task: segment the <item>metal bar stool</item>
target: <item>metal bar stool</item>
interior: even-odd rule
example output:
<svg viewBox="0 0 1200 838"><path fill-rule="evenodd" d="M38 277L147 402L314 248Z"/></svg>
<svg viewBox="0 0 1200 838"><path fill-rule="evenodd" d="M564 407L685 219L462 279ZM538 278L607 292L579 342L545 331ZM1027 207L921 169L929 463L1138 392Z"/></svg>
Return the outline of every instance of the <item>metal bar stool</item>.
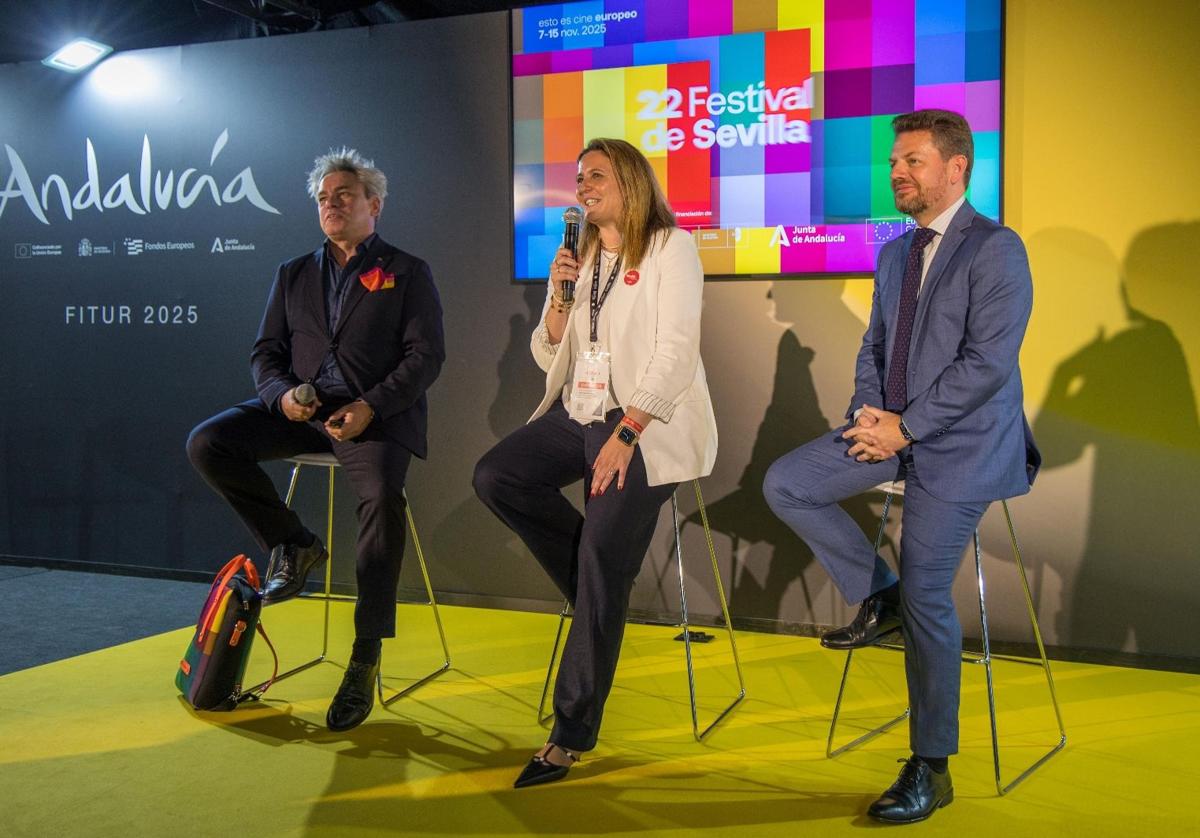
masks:
<svg viewBox="0 0 1200 838"><path fill-rule="evenodd" d="M679 637L684 643L693 735L699 743L745 698L746 689L725 593L718 566L713 542L698 478L693 483L712 567L717 592L730 644L739 686L738 695L702 731L699 726L695 680L691 647L692 637L689 620L682 557L679 514L676 495L672 494L671 503L675 536L674 550L677 563L681 611L681 621L673 625L683 630ZM558 657L570 604L565 602L562 609L554 644L537 712L539 725L554 715L545 711L546 701L550 694L554 668Z"/></svg>
<svg viewBox="0 0 1200 838"><path fill-rule="evenodd" d="M334 455L317 453L296 456L286 459L293 467L285 502L290 508L302 466L315 466L328 468L327 524L325 544L330 556L325 565L324 592L316 594L301 594L306 598L324 600L324 606L322 647L319 655L277 676L273 681L277 682L326 661L328 652L331 601L350 599L331 593L333 552L334 488L335 471L340 465ZM427 595L427 604L431 607L440 640L443 657L441 666L389 697L384 695L382 668L377 679L377 689L382 706L387 706L417 689L450 669L451 659L436 599L431 584L413 515L405 492L407 521ZM266 579L274 568L269 565Z"/></svg>
<svg viewBox="0 0 1200 838"><path fill-rule="evenodd" d="M974 550L982 640L982 653L964 652L962 658L964 662L981 665L985 667L995 784L998 795L1003 797L1065 746L1066 735L1049 662L1045 650L1028 581L1009 508L1005 499L1003 506L1016 565L1023 589L1026 608L1039 653L1039 661L992 654L987 619L980 533L977 527L974 534ZM994 659L1042 667L1044 672L1060 735L1058 743L1006 784L1002 782L992 665ZM831 759L876 737L908 718L910 711L907 707L900 715L835 749L834 738L854 651L850 650L847 655L827 740L826 755ZM876 552L880 550L893 498L897 495L903 496L904 485L901 480L875 487L886 495L875 543ZM898 645L887 643L880 646L891 649L904 649Z"/></svg>

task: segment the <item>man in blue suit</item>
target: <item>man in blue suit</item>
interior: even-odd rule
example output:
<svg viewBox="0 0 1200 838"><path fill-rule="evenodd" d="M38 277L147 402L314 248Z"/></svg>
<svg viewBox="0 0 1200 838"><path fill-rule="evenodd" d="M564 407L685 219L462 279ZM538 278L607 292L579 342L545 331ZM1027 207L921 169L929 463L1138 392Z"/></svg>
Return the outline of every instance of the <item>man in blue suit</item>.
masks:
<svg viewBox="0 0 1200 838"><path fill-rule="evenodd" d="M973 162L973 139L965 118L949 111L925 110L895 117L890 168L896 207L920 225L882 248L877 267L870 319L859 353L847 427L825 434L774 462L764 481L764 494L773 511L808 544L849 603L862 603L854 621L821 637L828 648L851 649L873 644L895 629L903 630L909 703L911 754L894 785L869 807L868 815L885 822L906 823L922 820L954 799L947 758L957 751L962 634L951 595L953 579L970 538L990 502L1028 493L1040 460L1024 413L1018 356L1032 305L1032 284L1025 248L1016 233L979 215L965 199ZM899 580L838 502L897 478L906 481Z"/></svg>
<svg viewBox="0 0 1200 838"><path fill-rule="evenodd" d="M426 457L427 390L437 377L445 357L441 306L427 263L385 242L374 232L387 192L386 175L356 151L344 148L318 157L307 181L326 239L318 249L280 265L250 360L258 395L203 422L190 433L187 452L197 471L240 517L262 549L272 552L274 571L264 584L264 602L271 605L299 595L309 572L329 557L321 542L282 501L259 462L308 453L334 453L358 497L356 637L345 676L327 714L327 726L336 732L351 729L366 719L372 707L382 639L395 636L395 605L406 527L404 485L411 456Z"/></svg>

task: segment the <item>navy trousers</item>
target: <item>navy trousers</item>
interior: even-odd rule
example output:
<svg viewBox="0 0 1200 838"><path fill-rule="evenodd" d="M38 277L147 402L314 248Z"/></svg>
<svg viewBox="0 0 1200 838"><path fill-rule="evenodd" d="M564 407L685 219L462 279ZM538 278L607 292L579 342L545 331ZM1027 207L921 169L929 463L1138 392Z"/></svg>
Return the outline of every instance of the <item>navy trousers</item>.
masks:
<svg viewBox="0 0 1200 838"><path fill-rule="evenodd" d="M549 741L576 752L595 748L605 702L610 692L620 650L631 588L644 560L663 503L670 498L677 483L649 486L641 453L636 448L621 491L614 481L602 496L589 497L593 463L623 414L620 410L611 411L604 421L584 427L572 420L559 402L543 416L511 433L482 457L475 468L474 484L477 495L522 540L575 610L554 689L555 724ZM586 514L582 516L563 494L562 489L582 479Z"/></svg>
<svg viewBox="0 0 1200 838"><path fill-rule="evenodd" d="M895 575L874 549L874 544L837 502L894 479L905 479L900 558L900 572L906 675L910 710L910 743L913 753L934 758L957 753L962 635L952 597L953 580L968 543L988 504L953 502L937 498L924 489L909 446L897 457L878 463L861 463L846 454L851 443L840 438L841 429L825 434L782 457L771 466L764 481L764 495L773 512L807 543L849 604L855 604L896 581Z"/></svg>
<svg viewBox="0 0 1200 838"><path fill-rule="evenodd" d="M276 546L306 540L309 534L294 511L285 506L269 477L258 464L262 461L282 459L300 454L333 452L358 497L357 514L359 526L356 571L358 598L354 614L357 638L389 638L395 636L395 605L406 531L406 506L403 489L412 454L401 445L373 435L369 426L364 434L346 443L329 438L320 421L294 422L270 412L258 398L237 405L199 424L190 434L186 447L192 464L211 487L233 508L264 552ZM323 418L333 411L326 405L317 415Z"/></svg>

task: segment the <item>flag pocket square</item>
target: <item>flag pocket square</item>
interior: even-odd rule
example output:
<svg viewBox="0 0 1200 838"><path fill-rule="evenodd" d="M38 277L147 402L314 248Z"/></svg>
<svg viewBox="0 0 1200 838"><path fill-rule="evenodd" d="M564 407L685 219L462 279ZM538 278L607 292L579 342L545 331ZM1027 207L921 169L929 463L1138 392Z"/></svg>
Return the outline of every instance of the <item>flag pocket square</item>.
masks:
<svg viewBox="0 0 1200 838"><path fill-rule="evenodd" d="M384 273L381 268L376 267L369 271L359 275L359 279L368 292L374 292L393 288L395 284L395 279L394 274L388 273Z"/></svg>

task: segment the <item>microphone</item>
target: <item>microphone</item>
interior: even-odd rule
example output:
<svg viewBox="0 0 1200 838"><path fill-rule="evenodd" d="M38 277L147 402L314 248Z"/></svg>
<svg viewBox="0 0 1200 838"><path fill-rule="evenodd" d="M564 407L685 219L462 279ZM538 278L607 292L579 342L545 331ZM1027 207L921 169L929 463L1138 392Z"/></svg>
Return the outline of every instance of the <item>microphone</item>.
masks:
<svg viewBox="0 0 1200 838"><path fill-rule="evenodd" d="M579 207L571 206L563 213L564 230L563 247L569 250L573 259L578 260L578 248L581 225L583 216ZM562 298L564 303L572 303L574 299L575 281L562 281Z"/></svg>
<svg viewBox="0 0 1200 838"><path fill-rule="evenodd" d="M292 396L293 400L298 404L302 406L309 406L316 400L316 391L312 384L306 382L297 386L294 390Z"/></svg>

